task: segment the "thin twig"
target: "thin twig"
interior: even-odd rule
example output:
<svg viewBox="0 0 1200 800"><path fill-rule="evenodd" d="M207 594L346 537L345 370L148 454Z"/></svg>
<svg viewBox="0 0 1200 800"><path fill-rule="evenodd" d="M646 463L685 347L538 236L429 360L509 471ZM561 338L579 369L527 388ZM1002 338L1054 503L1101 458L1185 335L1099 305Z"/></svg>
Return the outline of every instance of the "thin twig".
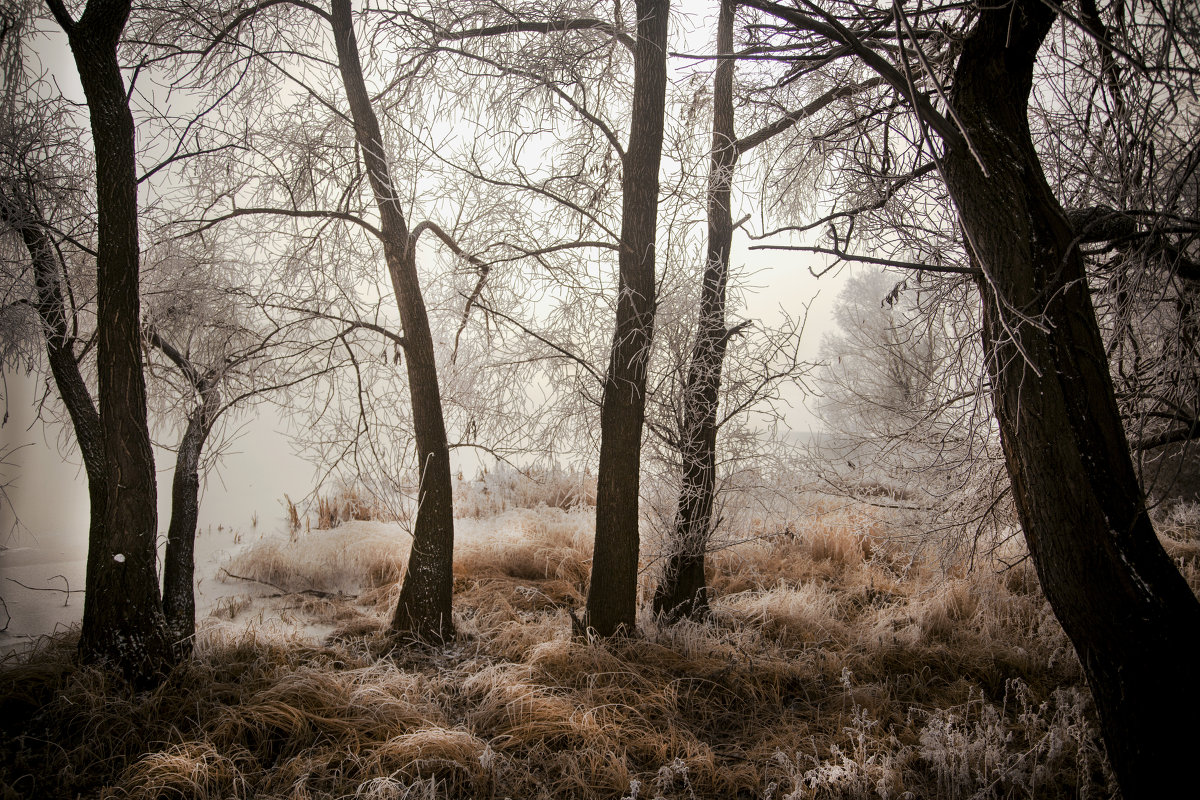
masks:
<svg viewBox="0 0 1200 800"><path fill-rule="evenodd" d="M71 593L69 581L65 575L57 574L47 579L47 581L57 578L62 578L66 587L65 593L64 607L69 607L70 593Z"/></svg>
<svg viewBox="0 0 1200 800"><path fill-rule="evenodd" d="M219 571L226 577L247 582L253 582L268 586L277 590L280 594L276 596L301 595L307 595L322 598L340 597L347 598L352 597L339 592L329 592L316 589L294 590L289 590L276 584L264 580L233 574L224 568Z"/></svg>
<svg viewBox="0 0 1200 800"><path fill-rule="evenodd" d="M237 575L230 572L226 568L221 568L220 571L225 577L248 582L253 582L268 586L286 594L290 593L285 589L278 585L268 581Z"/></svg>
<svg viewBox="0 0 1200 800"><path fill-rule="evenodd" d="M29 586L13 578L10 577L6 579L22 587L32 591L59 592L66 594L68 601L70 593L84 593L84 590L73 590L69 589L69 583L67 589L60 589L52 587L45 588ZM47 580L64 576L59 575L49 577ZM65 601L64 605L68 605Z"/></svg>

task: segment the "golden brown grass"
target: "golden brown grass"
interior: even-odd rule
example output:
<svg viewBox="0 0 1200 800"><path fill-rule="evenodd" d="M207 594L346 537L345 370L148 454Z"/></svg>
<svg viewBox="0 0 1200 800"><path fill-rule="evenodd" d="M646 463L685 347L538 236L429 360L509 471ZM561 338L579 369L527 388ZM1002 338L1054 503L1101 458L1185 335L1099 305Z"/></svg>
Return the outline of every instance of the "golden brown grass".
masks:
<svg viewBox="0 0 1200 800"><path fill-rule="evenodd" d="M456 516L470 518L492 517L514 508L534 509L543 506L567 511L579 508L594 507L596 495L596 479L590 473L558 468L537 468L521 471L505 464L491 470L485 469L474 478L467 481L461 473L457 475L454 488Z"/></svg>
<svg viewBox="0 0 1200 800"><path fill-rule="evenodd" d="M250 580L286 593L313 592L333 593L346 586L376 586L394 583L400 579L410 539L400 526L386 523L357 521L343 525L335 531L317 529L293 532L290 536L267 536L236 554L223 568L217 578L228 581Z"/></svg>
<svg viewBox="0 0 1200 800"><path fill-rule="evenodd" d="M544 508L466 526L456 565L457 642L442 648L396 647L383 630L402 565L366 522L341 526L341 536L299 552L326 564L298 563L294 552L270 545L239 564L301 591L332 572L361 572L358 595L277 597L293 616L341 626L323 643L218 619L201 627L195 657L154 692L133 693L110 673L72 664L70 637L49 642L28 660L2 671L0 790L30 797L337 798L926 798L1111 797L1115 794L1077 662L1025 563L1003 571L995 563L969 573L920 562L890 542L863 508L772 528L753 541L715 554L711 578L717 592L710 620L663 627L646 617L636 638L605 643L572 640L567 609L582 605L589 554L586 512ZM1169 549L1194 582L1200 553L1193 527L1164 526Z"/></svg>

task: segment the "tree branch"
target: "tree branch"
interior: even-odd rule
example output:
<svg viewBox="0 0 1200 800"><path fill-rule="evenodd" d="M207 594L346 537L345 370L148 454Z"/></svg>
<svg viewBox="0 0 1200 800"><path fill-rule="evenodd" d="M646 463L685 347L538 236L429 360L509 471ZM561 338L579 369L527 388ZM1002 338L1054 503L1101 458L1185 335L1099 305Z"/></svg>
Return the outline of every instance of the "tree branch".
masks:
<svg viewBox="0 0 1200 800"><path fill-rule="evenodd" d="M910 87L908 80L897 68L876 51L867 45L833 16L807 0L800 0L818 19L795 8L791 8L763 0L742 0L742 4L765 12L785 21L800 30L817 34L848 48L868 67L881 77L898 93L907 100L913 108L942 138L948 145L961 146L966 144L959 128L936 109L925 94Z"/></svg>
<svg viewBox="0 0 1200 800"><path fill-rule="evenodd" d="M1135 451L1146 451L1167 445L1189 441L1200 438L1200 419L1196 419L1190 426L1164 431L1158 434L1143 438L1131 443L1131 449Z"/></svg>
<svg viewBox="0 0 1200 800"><path fill-rule="evenodd" d="M490 307L478 304L484 311L512 324L528 335L536 339L568 359L577 363L589 373L600 383L604 384L604 378L587 361L528 328L523 324L511 317Z"/></svg>
<svg viewBox="0 0 1200 800"><path fill-rule="evenodd" d="M934 162L929 162L904 175L899 176L890 182L879 200L861 205L845 211L835 212L807 224L796 226L785 226L757 235L750 234L749 239L760 240L780 233L789 232L802 233L838 219L857 216L859 214L881 209L899 190L912 181L936 171L938 165Z"/></svg>
<svg viewBox="0 0 1200 800"><path fill-rule="evenodd" d="M484 262L476 256L466 253L460 246L457 241L436 223L429 220L424 220L416 225L411 232L411 236L414 241L418 240L421 234L427 230L431 232L436 236L456 255L481 270L486 271L490 269L490 265Z"/></svg>
<svg viewBox="0 0 1200 800"><path fill-rule="evenodd" d="M597 30L611 36L632 53L635 48L635 42L633 37L606 21L594 18L577 18L552 20L545 22L533 22L521 20L515 22L455 31L442 30L437 33L439 41L459 41L471 38L482 38L515 33L545 33L586 30Z"/></svg>
<svg viewBox="0 0 1200 800"><path fill-rule="evenodd" d="M886 81L880 76L848 86L837 87L829 90L803 107L792 112L748 135L737 140L734 144L738 156L743 154L796 124L800 121L815 114L836 100L851 96L865 90L883 85Z"/></svg>
<svg viewBox="0 0 1200 800"><path fill-rule="evenodd" d="M237 217L255 215L273 215L298 218L336 219L352 223L360 227L378 239L382 240L382 235L379 229L355 215L346 212L262 207L240 208L218 217L206 220L184 220L179 223L200 223L200 227L179 235L179 238L196 235L210 229L220 223Z"/></svg>
<svg viewBox="0 0 1200 800"><path fill-rule="evenodd" d="M303 0L262 0L264 1L243 11L221 30L209 45L201 52L199 60L203 61L218 45L244 22L251 17L268 8L279 4L292 5L309 10L328 21L331 17L325 10ZM56 4L60 0L53 0Z"/></svg>
<svg viewBox="0 0 1200 800"><path fill-rule="evenodd" d="M978 269L947 265L936 266L923 263L884 259L847 253L838 248L795 245L751 245L750 250L783 250L809 252L835 256L840 261L850 261L888 266L903 269L939 273L958 274L974 276L978 274ZM832 265L819 273L813 272L814 276L823 274L837 264L836 260Z"/></svg>

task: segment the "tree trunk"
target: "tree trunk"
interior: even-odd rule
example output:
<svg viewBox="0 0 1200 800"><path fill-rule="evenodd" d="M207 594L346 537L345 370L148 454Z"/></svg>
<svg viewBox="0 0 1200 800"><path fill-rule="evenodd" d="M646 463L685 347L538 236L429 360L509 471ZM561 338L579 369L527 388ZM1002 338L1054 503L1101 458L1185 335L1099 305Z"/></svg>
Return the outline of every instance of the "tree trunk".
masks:
<svg viewBox="0 0 1200 800"><path fill-rule="evenodd" d="M68 321L61 281L62 272L58 255L40 219L34 219L32 208L28 206L21 208L5 208L2 212L6 221L18 229L31 259L35 278L36 298L35 306L43 326L48 361L60 398L68 412L80 451L88 483L89 503L89 543L103 541L107 490L103 438L99 416L86 383L81 374L74 348L76 341ZM87 575L97 574L99 567L92 560L102 552L100 547L89 547Z"/></svg>
<svg viewBox="0 0 1200 800"><path fill-rule="evenodd" d="M1200 742L1187 721L1200 716L1200 690L1194 676L1200 657L1200 604L1156 539L1132 465L1074 233L1044 177L1027 122L1027 105L1037 51L1056 17L1048 5L1018 1L1017 6L983 10L976 28L966 40L954 77L951 101L976 154L961 145L947 146L945 179L960 213L969 252L981 273L978 283L983 302L983 336L1004 452L1019 516L1044 591L1078 654L1098 708L1108 753L1125 798L1167 797L1192 782L1190 762Z"/></svg>
<svg viewBox="0 0 1200 800"><path fill-rule="evenodd" d="M183 657L191 654L195 629L195 606L194 549L199 507L199 464L202 451L220 407L219 390L210 375L196 387L202 403L189 415L185 431L178 448L172 486L172 504L163 571L163 608L168 631L178 656Z"/></svg>
<svg viewBox="0 0 1200 800"><path fill-rule="evenodd" d="M140 343L139 258L134 124L115 50L130 9L130 0L90 0L78 22L72 22L60 0L51 0L51 9L67 33L89 109L97 165L98 255L98 363L99 405L107 478L105 520L100 539L89 542L89 567L79 652L84 661L110 662L138 686L155 684L173 660L162 613L156 569L156 488L153 455L149 439Z"/></svg>
<svg viewBox="0 0 1200 800"><path fill-rule="evenodd" d="M632 117L627 153L623 162L623 206L616 321L601 410L601 446L598 470L596 532L585 625L601 636L609 637L635 628L639 537L640 450L644 417L647 370L655 309L655 239L660 165L664 125L669 0L638 0Z"/></svg>
<svg viewBox="0 0 1200 800"><path fill-rule="evenodd" d="M453 502L449 456L432 338L416 267L416 242L407 225L392 181L380 130L363 78L349 0L331 0L330 20L338 52L339 67L354 122L355 132L379 212L382 244L401 319L419 465L418 510L407 570L392 624L393 631L433 642L453 638L452 601L453 573Z"/></svg>
<svg viewBox="0 0 1200 800"><path fill-rule="evenodd" d="M683 475L670 551L653 603L654 612L668 619L703 616L708 610L708 592L705 573L705 554L713 527L717 423L721 377L729 331L725 328L726 294L732 236L731 185L738 154L734 133L733 90L734 59L720 61L714 75L713 106L713 131L708 196L708 240L704 273L701 289L698 328L682 398L683 429L679 446ZM722 0L716 41L718 56L732 56L735 0Z"/></svg>
<svg viewBox="0 0 1200 800"><path fill-rule="evenodd" d="M168 631L177 655L182 658L191 655L195 630L194 568L194 548L199 506L199 464L204 445L221 410L221 399L218 368L214 368L202 373L186 355L168 341L151 325L145 327L146 340L164 354L180 371L196 393L200 404L190 413L178 448L172 486L172 509L168 532L163 573L163 608Z"/></svg>

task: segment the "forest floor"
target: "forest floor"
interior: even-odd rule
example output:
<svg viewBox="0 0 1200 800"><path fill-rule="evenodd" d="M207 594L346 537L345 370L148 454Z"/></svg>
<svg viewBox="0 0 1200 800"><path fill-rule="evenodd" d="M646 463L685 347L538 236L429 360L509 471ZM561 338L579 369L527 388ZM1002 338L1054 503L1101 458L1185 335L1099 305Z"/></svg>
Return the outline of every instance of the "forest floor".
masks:
<svg viewBox="0 0 1200 800"><path fill-rule="evenodd" d="M443 648L396 643L385 634L408 544L398 524L363 520L256 540L229 556L216 577L229 589L200 621L194 656L155 691L134 693L110 673L73 664L74 633L58 635L0 670L0 797L223 798L830 798L1110 797L1116 794L1077 659L1039 589L1031 566L1016 553L966 569L920 558L890 540L879 509L815 500L811 513L784 525L765 526L711 557L711 576L716 595L709 621L665 626L645 616L635 637L610 643L572 640L570 611L584 605L593 514L590 506L491 509L458 520L455 608L459 639ZM1200 534L1191 512L1159 523L1164 541L1194 587L1200 586Z"/></svg>

